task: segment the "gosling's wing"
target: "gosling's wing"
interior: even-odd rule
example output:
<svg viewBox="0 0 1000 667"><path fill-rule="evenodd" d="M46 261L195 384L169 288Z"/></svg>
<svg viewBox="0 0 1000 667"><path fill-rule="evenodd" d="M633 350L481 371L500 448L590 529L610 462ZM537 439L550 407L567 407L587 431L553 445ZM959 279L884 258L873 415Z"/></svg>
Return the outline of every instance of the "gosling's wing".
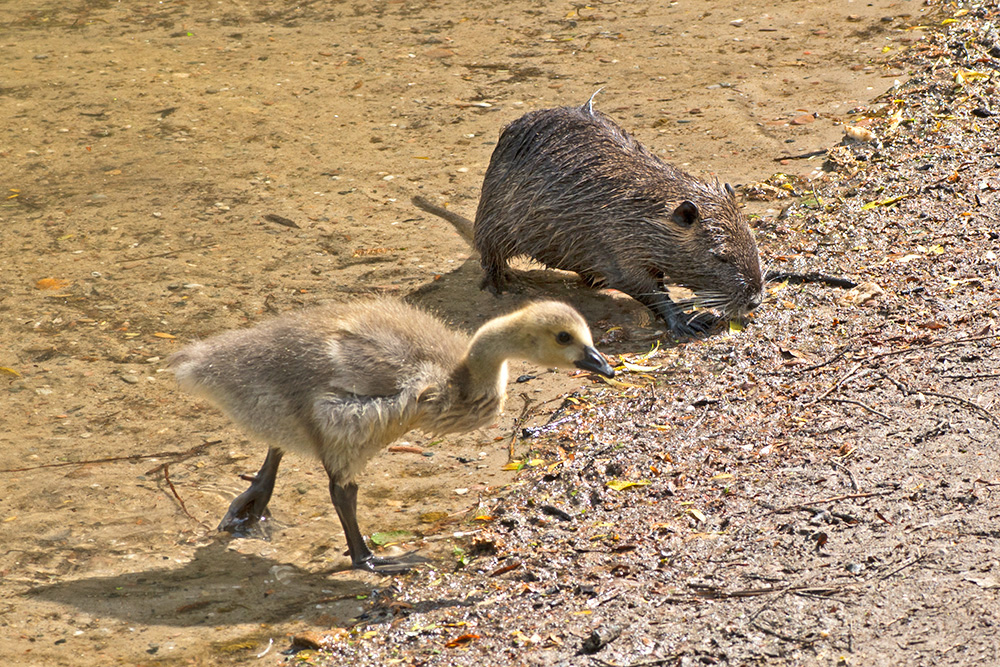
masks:
<svg viewBox="0 0 1000 667"><path fill-rule="evenodd" d="M329 328L323 332L322 362L328 364L327 383L328 390L359 396L390 396L406 391L418 394L430 385L443 383L464 354L466 343L464 338L445 327L440 321L421 310L396 301L385 300L359 304L351 309L350 316L326 323Z"/></svg>

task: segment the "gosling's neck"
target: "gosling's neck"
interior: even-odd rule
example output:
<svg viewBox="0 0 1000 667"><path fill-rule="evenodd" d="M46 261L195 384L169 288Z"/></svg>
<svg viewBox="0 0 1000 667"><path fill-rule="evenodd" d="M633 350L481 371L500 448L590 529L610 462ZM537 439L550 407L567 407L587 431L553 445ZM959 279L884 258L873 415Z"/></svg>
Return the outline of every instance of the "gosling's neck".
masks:
<svg viewBox="0 0 1000 667"><path fill-rule="evenodd" d="M513 321L515 316L511 315L492 320L481 327L474 335L469 345L467 352L460 365L464 369L468 383L461 393L468 395L475 393L491 393L502 395L505 391L507 379L507 359L513 356L510 351L516 347L517 327Z"/></svg>

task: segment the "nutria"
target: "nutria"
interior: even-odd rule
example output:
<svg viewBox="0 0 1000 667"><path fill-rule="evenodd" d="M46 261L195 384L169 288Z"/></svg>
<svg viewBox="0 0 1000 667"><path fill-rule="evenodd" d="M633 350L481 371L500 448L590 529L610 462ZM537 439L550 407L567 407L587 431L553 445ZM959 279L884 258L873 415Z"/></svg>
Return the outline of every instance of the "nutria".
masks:
<svg viewBox="0 0 1000 667"><path fill-rule="evenodd" d="M357 485L353 479L376 453L414 427L433 435L473 430L491 423L502 409L506 388L506 359L526 359L543 366L578 367L613 377L612 368L594 347L586 321L569 305L550 301L530 304L511 314L488 321L469 339L420 309L392 299L374 299L287 314L252 328L232 331L186 346L166 361L184 389L208 399L245 430L270 445L266 458L251 487L233 501L218 529L240 534L254 528L265 514L283 453L288 449L320 458L328 474L330 494L344 530L353 567L373 571L384 565L390 571L402 570L398 561L374 557L361 535L356 516Z"/></svg>
<svg viewBox="0 0 1000 667"><path fill-rule="evenodd" d="M721 311L728 317L737 317L760 305L763 285L756 242L729 184L706 183L660 160L604 114L593 109L592 100L581 107L563 107L530 112L503 128L485 175L473 229L474 245L479 252L484 275L482 286L497 295L505 289L511 276L507 261L517 256L528 256L551 268L575 271L591 286L606 286L625 292L651 309L678 337L706 333L718 319L703 313L694 316L683 309L690 303L671 301L664 286L674 283L695 292L694 303ZM420 199L417 205L439 215L442 210Z"/></svg>

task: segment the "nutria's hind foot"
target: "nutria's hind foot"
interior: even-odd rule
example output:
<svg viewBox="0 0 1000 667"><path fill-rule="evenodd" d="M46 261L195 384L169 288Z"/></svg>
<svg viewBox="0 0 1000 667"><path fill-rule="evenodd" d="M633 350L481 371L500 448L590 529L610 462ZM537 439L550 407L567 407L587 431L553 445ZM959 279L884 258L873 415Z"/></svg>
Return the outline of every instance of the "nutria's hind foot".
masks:
<svg viewBox="0 0 1000 667"><path fill-rule="evenodd" d="M480 290L487 290L495 296L499 296L510 288L512 281L514 281L514 276L507 267L499 264L488 264L483 261L482 266L484 273L480 286Z"/></svg>
<svg viewBox="0 0 1000 667"><path fill-rule="evenodd" d="M231 533L235 537L257 537L268 540L269 532L263 522L270 516L267 507L273 491L277 472L283 453L279 450L270 448L262 466L255 476L251 478L251 486L233 500L226 514L218 526L218 530Z"/></svg>

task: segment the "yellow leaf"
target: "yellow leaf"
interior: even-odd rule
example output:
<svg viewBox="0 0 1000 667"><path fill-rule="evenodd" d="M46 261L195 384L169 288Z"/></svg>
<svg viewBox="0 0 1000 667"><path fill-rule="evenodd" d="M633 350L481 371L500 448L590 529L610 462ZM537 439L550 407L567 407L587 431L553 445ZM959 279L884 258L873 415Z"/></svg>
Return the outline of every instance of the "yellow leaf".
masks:
<svg viewBox="0 0 1000 667"><path fill-rule="evenodd" d="M647 480L632 481L620 480L611 480L606 483L607 486L613 490L620 491L630 488L630 487L645 486L649 485L651 482Z"/></svg>
<svg viewBox="0 0 1000 667"><path fill-rule="evenodd" d="M888 206L897 202L910 196L909 194L898 195L900 196L891 197L886 199L869 202L862 206L862 210L870 209L879 206Z"/></svg>
<svg viewBox="0 0 1000 667"><path fill-rule="evenodd" d="M11 516L4 519L3 521L5 522L9 522L17 519L17 518L16 514L15 516Z"/></svg>
<svg viewBox="0 0 1000 667"><path fill-rule="evenodd" d="M363 633L362 635L362 639L369 639L374 637L378 635L378 631L374 630L373 630Z"/></svg>
<svg viewBox="0 0 1000 667"><path fill-rule="evenodd" d="M658 340L654 342L649 351L643 354L636 357L636 361L643 361L647 360L653 356L658 350L660 345Z"/></svg>
<svg viewBox="0 0 1000 667"><path fill-rule="evenodd" d="M622 359L621 366L631 371L638 372L646 372L659 370L661 367L660 365L650 366L645 366L637 364L631 363Z"/></svg>
<svg viewBox="0 0 1000 667"><path fill-rule="evenodd" d="M597 376L606 383L612 386L622 388L642 388L641 385L623 382L602 376Z"/></svg>
<svg viewBox="0 0 1000 667"><path fill-rule="evenodd" d="M742 322L738 320L730 320L729 325L729 329L730 333L738 333L743 331L744 327Z"/></svg>
<svg viewBox="0 0 1000 667"><path fill-rule="evenodd" d="M167 339L174 339L177 337L173 335L168 333L157 332L152 334L155 337Z"/></svg>
<svg viewBox="0 0 1000 667"><path fill-rule="evenodd" d="M13 369L8 367L0 367L0 375L8 375L15 378L22 377L20 373Z"/></svg>
<svg viewBox="0 0 1000 667"><path fill-rule="evenodd" d="M514 461L506 464L502 467L502 470L510 470L515 471L520 470L524 467L525 463L524 461Z"/></svg>
<svg viewBox="0 0 1000 667"><path fill-rule="evenodd" d="M733 479L734 475L727 473L723 473L712 476L710 479L712 480Z"/></svg>
<svg viewBox="0 0 1000 667"><path fill-rule="evenodd" d="M651 423L650 428L651 428L658 431L664 432L670 430L670 428L668 425L652 424Z"/></svg>

